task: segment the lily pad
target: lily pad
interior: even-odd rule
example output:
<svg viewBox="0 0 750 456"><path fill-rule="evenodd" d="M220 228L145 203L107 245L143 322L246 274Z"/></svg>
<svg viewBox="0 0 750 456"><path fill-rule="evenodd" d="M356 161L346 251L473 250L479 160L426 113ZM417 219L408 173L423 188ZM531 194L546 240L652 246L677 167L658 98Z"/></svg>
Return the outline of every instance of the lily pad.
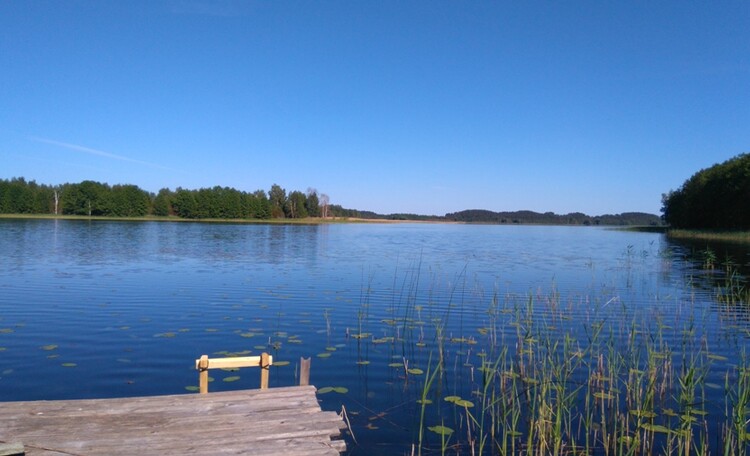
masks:
<svg viewBox="0 0 750 456"><path fill-rule="evenodd" d="M192 392L196 392L200 390L201 389L197 386L191 385L192 386L187 386L186 385L185 390Z"/></svg>
<svg viewBox="0 0 750 456"><path fill-rule="evenodd" d="M409 374L416 375L421 375L425 372L421 369L417 368L409 368L411 369L407 369L407 371Z"/></svg>
<svg viewBox="0 0 750 456"><path fill-rule="evenodd" d="M316 355L317 357L322 358L327 358L331 356L331 353L329 352L324 352Z"/></svg>
<svg viewBox="0 0 750 456"><path fill-rule="evenodd" d="M223 379L224 382L234 382L240 379L240 376L230 376Z"/></svg>
<svg viewBox="0 0 750 456"><path fill-rule="evenodd" d="M272 365L273 366L280 367L289 365L291 363L288 361L274 361Z"/></svg>
<svg viewBox="0 0 750 456"><path fill-rule="evenodd" d="M326 394L331 392L335 392L340 394L344 394L348 392L348 388L338 386L340 387L325 387L318 389L317 393L322 394Z"/></svg>
<svg viewBox="0 0 750 456"><path fill-rule="evenodd" d="M428 427L429 430L440 435L447 436L451 435L454 431L450 428L442 425L436 425L438 426L434 426Z"/></svg>
<svg viewBox="0 0 750 456"><path fill-rule="evenodd" d="M48 345L45 345L40 347L40 349L47 351L51 351L57 349L58 347L58 345L52 344Z"/></svg>
<svg viewBox="0 0 750 456"><path fill-rule="evenodd" d="M76 367L77 365L76 363L68 362L64 363L62 363L61 366L66 367Z"/></svg>

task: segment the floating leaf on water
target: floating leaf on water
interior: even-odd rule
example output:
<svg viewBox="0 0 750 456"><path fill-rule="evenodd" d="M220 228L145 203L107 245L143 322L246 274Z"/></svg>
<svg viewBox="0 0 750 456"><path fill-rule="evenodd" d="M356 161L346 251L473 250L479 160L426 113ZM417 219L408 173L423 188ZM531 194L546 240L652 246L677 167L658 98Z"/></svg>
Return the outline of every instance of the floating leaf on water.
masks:
<svg viewBox="0 0 750 456"><path fill-rule="evenodd" d="M0 347L0 352L5 351L8 349L5 347Z"/></svg>
<svg viewBox="0 0 750 456"><path fill-rule="evenodd" d="M288 361L274 361L272 365L273 366L280 367L289 365L291 363Z"/></svg>
<svg viewBox="0 0 750 456"><path fill-rule="evenodd" d="M403 363L393 362L388 364L389 367L396 368L403 367Z"/></svg>
<svg viewBox="0 0 750 456"><path fill-rule="evenodd" d="M335 389L332 387L322 387L324 388L319 388L317 391L318 394L326 394L331 392Z"/></svg>
<svg viewBox="0 0 750 456"><path fill-rule="evenodd" d="M64 363L62 363L61 366L66 367L76 367L77 365L76 363L68 362Z"/></svg>
<svg viewBox="0 0 750 456"><path fill-rule="evenodd" d="M240 379L240 376L230 376L223 379L224 382L234 382Z"/></svg>
<svg viewBox="0 0 750 456"><path fill-rule="evenodd" d="M331 353L329 352L324 352L316 355L317 357L322 358L327 358L331 356Z"/></svg>
<svg viewBox="0 0 750 456"><path fill-rule="evenodd" d="M438 426L434 426L428 427L429 430L438 434L446 436L450 435L454 432L451 428L441 425L436 425Z"/></svg>
<svg viewBox="0 0 750 456"><path fill-rule="evenodd" d="M179 331L177 332L188 332L191 330L187 328L181 328L177 330Z"/></svg>
<svg viewBox="0 0 750 456"><path fill-rule="evenodd" d="M176 336L177 335L173 332L166 332L164 333L159 333L154 335L154 337L163 338L172 338Z"/></svg>
<svg viewBox="0 0 750 456"><path fill-rule="evenodd" d="M50 345L45 345L40 347L40 349L47 351L51 351L57 349L58 347L58 345L52 344L48 344Z"/></svg>
<svg viewBox="0 0 750 456"><path fill-rule="evenodd" d="M61 355L56 354L52 354L47 356L48 359L55 359L59 357Z"/></svg>
<svg viewBox="0 0 750 456"><path fill-rule="evenodd" d="M337 348L332 346L328 346L330 347L326 347L326 351L333 352L337 350Z"/></svg>
<svg viewBox="0 0 750 456"><path fill-rule="evenodd" d="M644 423L640 426L644 429L651 432L666 433L671 433L671 429L668 428L662 425L646 423Z"/></svg>
<svg viewBox="0 0 750 456"><path fill-rule="evenodd" d="M5 334L12 333L15 331L11 328L0 328L0 333Z"/></svg>
<svg viewBox="0 0 750 456"><path fill-rule="evenodd" d="M409 374L416 375L420 375L424 373L425 372L421 369L417 368L409 368L411 369L407 369L407 371Z"/></svg>
<svg viewBox="0 0 750 456"><path fill-rule="evenodd" d="M427 345L423 342L420 342L416 343L416 346L422 348L420 347L424 347Z"/></svg>
<svg viewBox="0 0 750 456"><path fill-rule="evenodd" d="M255 333L251 332L243 332L245 333L240 333L239 335L244 338L250 338L255 336Z"/></svg>
<svg viewBox="0 0 750 456"><path fill-rule="evenodd" d="M256 349L261 350L263 350L267 348L267 346L265 345L257 345L253 347Z"/></svg>
<svg viewBox="0 0 750 456"><path fill-rule="evenodd" d="M372 335L369 333L361 333L357 334L353 334L351 337L355 339L362 339L370 337Z"/></svg>
<svg viewBox="0 0 750 456"><path fill-rule="evenodd" d="M340 394L345 394L349 392L348 388L344 387L335 387L334 386L333 391Z"/></svg>
<svg viewBox="0 0 750 456"><path fill-rule="evenodd" d="M422 404L427 405L432 404L433 401L429 399L420 400L422 399L415 401L419 404Z"/></svg>
<svg viewBox="0 0 750 456"><path fill-rule="evenodd" d="M301 344L304 342L300 339L290 339L286 342L293 344Z"/></svg>
<svg viewBox="0 0 750 456"><path fill-rule="evenodd" d="M461 400L461 397L459 396L446 396L444 399L444 401L451 402L455 403L456 401Z"/></svg>
<svg viewBox="0 0 750 456"><path fill-rule="evenodd" d="M463 399L461 399L454 402L457 406L470 408L475 406L474 405L473 402Z"/></svg>
<svg viewBox="0 0 750 456"><path fill-rule="evenodd" d="M357 361L356 364L361 365L369 365L370 363L370 361L368 360L364 360L360 361Z"/></svg>
<svg viewBox="0 0 750 456"><path fill-rule="evenodd" d="M603 392L599 391L601 392L595 392L593 395L595 398L605 400L610 400L615 398L615 396L609 393Z"/></svg>
<svg viewBox="0 0 750 456"><path fill-rule="evenodd" d="M374 338L372 342L375 344L390 343L394 342L394 337L382 337L384 338L375 339Z"/></svg>
<svg viewBox="0 0 750 456"><path fill-rule="evenodd" d="M192 386L187 386L186 385L185 390L192 392L195 392L200 390L198 386L190 385Z"/></svg>
<svg viewBox="0 0 750 456"><path fill-rule="evenodd" d="M654 418L658 415L652 411L644 410L631 410L628 412L632 415L639 417L649 419Z"/></svg>

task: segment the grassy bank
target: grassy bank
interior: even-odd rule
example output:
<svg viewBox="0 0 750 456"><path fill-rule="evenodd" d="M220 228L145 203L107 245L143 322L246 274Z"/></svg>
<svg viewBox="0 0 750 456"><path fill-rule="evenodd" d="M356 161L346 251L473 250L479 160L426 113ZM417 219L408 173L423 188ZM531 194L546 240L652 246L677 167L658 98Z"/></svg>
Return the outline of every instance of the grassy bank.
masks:
<svg viewBox="0 0 750 456"><path fill-rule="evenodd" d="M690 239L703 240L724 241L746 243L750 243L750 231L723 231L693 230L671 229L666 231L667 237L678 239Z"/></svg>

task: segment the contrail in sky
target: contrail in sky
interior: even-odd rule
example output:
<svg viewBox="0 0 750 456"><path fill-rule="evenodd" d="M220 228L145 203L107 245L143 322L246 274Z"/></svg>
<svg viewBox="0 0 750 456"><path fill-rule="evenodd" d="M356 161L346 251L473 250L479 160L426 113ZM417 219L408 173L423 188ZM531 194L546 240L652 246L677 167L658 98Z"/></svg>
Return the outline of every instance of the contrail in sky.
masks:
<svg viewBox="0 0 750 456"><path fill-rule="evenodd" d="M176 171L176 170L157 164L130 158L123 156L78 145L37 137L31 137L28 139L35 141L53 145L77 151L112 159L134 163L156 168L172 171Z"/></svg>

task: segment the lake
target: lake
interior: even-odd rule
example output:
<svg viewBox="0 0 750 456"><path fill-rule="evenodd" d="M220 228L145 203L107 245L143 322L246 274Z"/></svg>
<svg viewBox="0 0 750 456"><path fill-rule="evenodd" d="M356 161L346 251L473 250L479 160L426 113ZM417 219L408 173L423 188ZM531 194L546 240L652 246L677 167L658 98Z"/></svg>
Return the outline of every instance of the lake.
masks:
<svg viewBox="0 0 750 456"><path fill-rule="evenodd" d="M191 393L199 380L193 364L198 357L272 353L275 365L270 372L270 387L296 385L299 357L312 357L311 383L317 386L324 410L345 411L352 427L347 439L352 454L412 454L460 453L515 454L532 448L541 453L579 452L625 454L633 448L658 454L690 447L697 453L747 450L745 425L750 403L750 377L746 355L750 325L748 306L727 289L743 287L750 257L741 245L672 242L662 235L589 227L508 226L435 224L356 224L282 225L1 219L0 224L0 401L114 397ZM251 368L235 372L211 371L210 392L258 387L259 371Z"/></svg>

